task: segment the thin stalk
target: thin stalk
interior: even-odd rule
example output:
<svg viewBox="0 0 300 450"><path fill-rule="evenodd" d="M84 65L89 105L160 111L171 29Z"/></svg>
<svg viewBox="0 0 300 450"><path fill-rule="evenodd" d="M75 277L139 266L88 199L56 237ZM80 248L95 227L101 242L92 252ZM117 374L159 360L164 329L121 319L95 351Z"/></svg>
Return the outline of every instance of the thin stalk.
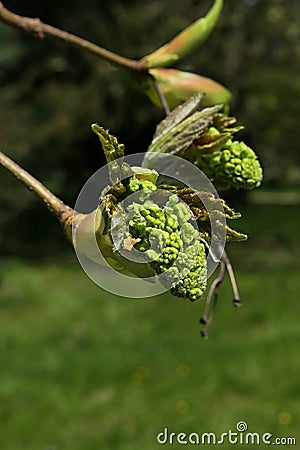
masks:
<svg viewBox="0 0 300 450"><path fill-rule="evenodd" d="M144 69L139 61L129 59L118 55L97 45L75 35L44 23L38 18L30 18L18 15L5 8L3 4L0 1L0 20L11 26L21 29L32 34L36 37L42 39L46 36L60 40L65 43L70 44L83 50L93 54L114 65L134 72L142 72Z"/></svg>
<svg viewBox="0 0 300 450"><path fill-rule="evenodd" d="M208 336L208 330L212 322L217 304L218 300L219 291L223 281L226 272L226 268L225 263L221 260L219 273L217 278L213 282L210 287L208 295L206 300L205 309L202 318L200 318L200 323L204 325L203 329L201 330L201 334L206 340ZM213 300L212 306L210 305Z"/></svg>
<svg viewBox="0 0 300 450"><path fill-rule="evenodd" d="M66 205L40 182L31 175L25 170L3 153L0 150L0 164L13 175L31 191L35 194L46 204L48 208L58 219L63 225L69 217L73 214L73 209Z"/></svg>
<svg viewBox="0 0 300 450"><path fill-rule="evenodd" d="M170 108L165 95L162 90L157 80L153 77L153 83L156 91L160 100L162 106L166 115L170 114Z"/></svg>
<svg viewBox="0 0 300 450"><path fill-rule="evenodd" d="M224 251L222 257L222 259L224 262L226 266L227 271L229 275L231 284L232 286L234 296L233 303L234 306L237 307L241 306L241 301L236 281L233 269L229 258L225 250Z"/></svg>

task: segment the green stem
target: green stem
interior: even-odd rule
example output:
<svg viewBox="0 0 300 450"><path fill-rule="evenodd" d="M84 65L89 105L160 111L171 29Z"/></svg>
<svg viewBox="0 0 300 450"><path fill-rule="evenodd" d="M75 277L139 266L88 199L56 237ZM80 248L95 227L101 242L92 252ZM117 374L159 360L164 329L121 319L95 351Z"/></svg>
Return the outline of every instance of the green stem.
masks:
<svg viewBox="0 0 300 450"><path fill-rule="evenodd" d="M14 13L9 10L0 2L0 19L7 24L23 30L32 34L36 37L42 39L47 36L63 41L95 55L118 67L134 72L142 72L144 69L139 61L133 60L120 56L86 40L77 36L41 22L39 18L30 18L21 16Z"/></svg>
<svg viewBox="0 0 300 450"><path fill-rule="evenodd" d="M51 212L55 215L63 225L69 217L73 215L73 211L70 207L65 204L49 190L45 186L3 153L0 150L0 164L7 170L11 173L22 183L31 191L37 195L47 206Z"/></svg>

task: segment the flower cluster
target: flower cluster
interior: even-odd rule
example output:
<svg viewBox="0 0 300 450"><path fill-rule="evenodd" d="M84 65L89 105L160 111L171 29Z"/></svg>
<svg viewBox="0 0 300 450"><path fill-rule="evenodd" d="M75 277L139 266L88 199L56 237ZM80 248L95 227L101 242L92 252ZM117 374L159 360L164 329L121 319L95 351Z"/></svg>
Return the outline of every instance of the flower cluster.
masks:
<svg viewBox="0 0 300 450"><path fill-rule="evenodd" d="M230 187L246 189L252 189L259 186L262 180L262 169L254 151L243 142L235 141L228 139L222 148L210 153L199 155L195 161L195 165L201 169L213 182L224 187ZM212 136L220 135L220 133L216 128L212 127L208 131Z"/></svg>
<svg viewBox="0 0 300 450"><path fill-rule="evenodd" d="M143 186L148 192L148 199L139 203L134 202L129 205L127 214L131 217L129 221L130 237L137 241L135 248L142 252L150 259L150 266L154 269L156 274L163 274L160 278L163 285L170 289L172 294L179 297L187 298L193 301L201 297L206 288L206 256L204 244L200 242L199 233L190 221L193 215L187 205L174 194L169 197L165 207L161 207L151 199L151 192L156 189L156 185L149 186L150 182L146 180L143 182L139 179L139 187ZM135 183L133 178L131 185Z"/></svg>

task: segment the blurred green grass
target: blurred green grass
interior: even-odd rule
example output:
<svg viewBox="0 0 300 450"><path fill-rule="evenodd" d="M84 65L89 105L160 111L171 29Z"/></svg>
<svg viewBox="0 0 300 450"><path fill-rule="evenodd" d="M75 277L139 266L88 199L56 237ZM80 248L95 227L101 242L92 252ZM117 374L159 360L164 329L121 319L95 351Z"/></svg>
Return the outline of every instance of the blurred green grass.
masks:
<svg viewBox="0 0 300 450"><path fill-rule="evenodd" d="M289 436L299 438L299 401L300 393L299 322L300 308L299 245L300 214L298 205L254 205L242 207L245 216L236 223L241 230L250 233L249 241L243 244L233 244L227 248L235 268L244 305L239 310L231 307L232 296L228 280L222 288L221 297L208 342L200 339L198 322L203 306L200 302L192 304L164 294L155 299L133 300L116 297L102 290L91 282L80 268L74 256L66 255L65 261L36 264L14 260L2 261L0 301L0 448L11 450L81 450L107 449L130 450L160 448L155 436L166 427L172 432L214 432L220 434L234 428L239 420L246 421L251 432L270 432L276 437ZM166 444L166 448L181 448L179 444ZM222 449L231 448L230 444L223 444Z"/></svg>

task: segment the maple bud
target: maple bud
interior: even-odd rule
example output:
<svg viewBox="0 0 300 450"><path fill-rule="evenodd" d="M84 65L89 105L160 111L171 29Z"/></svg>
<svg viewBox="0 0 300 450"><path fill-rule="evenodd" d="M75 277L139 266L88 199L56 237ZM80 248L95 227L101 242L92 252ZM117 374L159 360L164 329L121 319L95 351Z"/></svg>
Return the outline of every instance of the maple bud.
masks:
<svg viewBox="0 0 300 450"><path fill-rule="evenodd" d="M161 68L149 69L150 76L151 75L163 94L170 109L172 109L181 104L193 95L198 93L203 94L202 102L202 106L210 106L218 104L228 104L231 99L231 95L230 91L219 83L209 78L192 73L174 69ZM162 106L159 96L151 79L144 79L141 84L143 90L153 103L158 106Z"/></svg>
<svg viewBox="0 0 300 450"><path fill-rule="evenodd" d="M223 0L215 0L213 5L205 17L201 17L186 28L169 42L150 54L141 59L141 65L146 69L150 69L160 67L168 67L173 65L196 50L208 37L214 28L221 12L223 5Z"/></svg>

